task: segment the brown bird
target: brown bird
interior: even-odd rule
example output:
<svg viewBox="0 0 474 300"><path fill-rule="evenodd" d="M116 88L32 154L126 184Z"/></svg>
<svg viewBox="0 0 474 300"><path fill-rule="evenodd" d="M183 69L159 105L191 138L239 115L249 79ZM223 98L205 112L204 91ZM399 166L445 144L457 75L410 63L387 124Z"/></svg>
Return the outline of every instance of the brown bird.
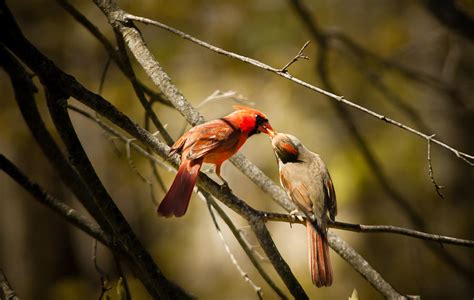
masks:
<svg viewBox="0 0 474 300"><path fill-rule="evenodd" d="M262 132L270 135L273 134L273 130L266 116L260 111L250 108L242 106L233 106L237 110L222 118L204 123L194 127L180 137L171 148L170 155L181 151L181 163L176 176L168 192L158 207L158 214L167 217L175 216L180 217L184 215L187 209L192 192L195 185L202 163L210 163L215 165L215 172L220 179L224 182L223 186L227 186L226 181L221 177L220 172L222 163L237 152L250 136Z"/></svg>
<svg viewBox="0 0 474 300"><path fill-rule="evenodd" d="M328 217L334 221L337 213L336 197L332 181L329 173L324 163L318 154L316 154L307 149L296 137L288 134L279 133L272 136L272 144L279 163L280 179L282 185L291 199L296 205L299 211L306 216L306 222L308 245L309 266L313 283L318 287L327 286L331 286L333 279L333 273L330 260L328 243L327 238L327 229Z"/></svg>

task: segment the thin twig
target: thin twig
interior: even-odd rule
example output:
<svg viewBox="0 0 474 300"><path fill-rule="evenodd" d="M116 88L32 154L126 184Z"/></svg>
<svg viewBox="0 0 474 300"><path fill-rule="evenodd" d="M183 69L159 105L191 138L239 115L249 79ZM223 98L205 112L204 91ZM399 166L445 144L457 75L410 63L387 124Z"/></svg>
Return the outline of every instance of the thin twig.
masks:
<svg viewBox="0 0 474 300"><path fill-rule="evenodd" d="M105 83L106 76L110 66L111 60L111 56L108 56L106 63L102 72L99 85L98 92L99 95L102 95L103 88Z"/></svg>
<svg viewBox="0 0 474 300"><path fill-rule="evenodd" d="M109 125L105 123L99 118L94 117L93 115L73 105L66 106L73 111L78 113L91 120L95 122L103 129L114 136L120 139L124 143L128 143L129 139L118 131ZM159 159L155 156L145 150L141 147L134 143L130 143L131 147L132 148L149 159L158 164L166 170L174 173L177 171L171 167L163 161Z"/></svg>
<svg viewBox="0 0 474 300"><path fill-rule="evenodd" d="M259 261L265 262L269 262L268 258L263 257L259 252L254 251L254 247L250 245L244 238L241 234L241 231L235 226L230 218L224 211L214 200L211 195L204 191L200 190L200 191L205 197L207 201L211 203L212 206L216 211L229 228L254 266L263 278L270 286L281 299L287 299L287 297L278 287L263 268Z"/></svg>
<svg viewBox="0 0 474 300"><path fill-rule="evenodd" d="M56 0L60 6L76 20L80 24L88 31L101 43L111 59L115 62L123 74L127 76L127 73L122 63L118 53L116 47L112 45L105 35L103 35L97 27L79 11L72 5L66 0ZM164 96L161 92L156 92L146 86L143 83L139 82L138 83L141 87L150 98L165 105L170 106L170 103Z"/></svg>
<svg viewBox="0 0 474 300"><path fill-rule="evenodd" d="M158 131L168 145L173 145L173 140L166 130L164 126L161 122L158 117L155 113L150 103L145 96L144 90L137 80L135 73L131 64L126 50L126 46L122 36L118 31L115 31L115 34L118 46L118 53L123 66L123 70L129 79L136 95L149 118L150 118Z"/></svg>
<svg viewBox="0 0 474 300"><path fill-rule="evenodd" d="M169 26L153 20L129 14L125 14L124 18L127 20L132 20L159 27L177 35L194 43L215 52L241 61L252 65L267 71L272 72L311 90L327 96L334 100L345 104L380 120L414 134L427 140L429 135L414 129L402 123L371 110L361 105L355 103L339 95L334 94L325 90L310 84L289 74L288 72L283 72L279 69L270 66L257 60L224 50L220 48L200 40L188 34ZM460 151L449 145L436 139L432 139L432 142L452 152L459 158L463 160L471 166L474 166L474 156Z"/></svg>
<svg viewBox="0 0 474 300"><path fill-rule="evenodd" d="M109 277L107 273L98 265L97 256L97 240L93 238L92 251L91 256L93 263L95 269L100 276L101 286L101 292L99 296L99 300L102 300L104 296L106 298L106 294L112 287L106 285L109 283Z"/></svg>
<svg viewBox="0 0 474 300"><path fill-rule="evenodd" d="M443 244L449 244L466 247L474 247L474 240L462 239L437 234L433 234L401 227L389 225L370 225L356 224L336 221L336 222L328 222L329 227L337 229L365 233L387 233L403 235L419 239L433 241ZM266 212L262 212L266 221L273 221L293 223L304 224L305 220L300 220L289 214L283 214Z"/></svg>
<svg viewBox="0 0 474 300"><path fill-rule="evenodd" d="M110 239L98 226L88 219L78 213L78 212L46 192L43 188L36 183L32 181L14 164L2 154L0 154L0 170L2 170L20 185L40 203L49 207L52 211L56 213L78 228L82 231L98 240L109 247L111 246Z"/></svg>
<svg viewBox="0 0 474 300"><path fill-rule="evenodd" d="M430 136L427 143L427 153L428 169L428 173L431 181L438 195L443 199L444 199L444 197L441 192L441 188L442 190L444 187L437 184L434 178L431 156L431 141L432 139L435 135L434 134Z"/></svg>
<svg viewBox="0 0 474 300"><path fill-rule="evenodd" d="M206 197L201 193L197 193L202 199L203 201L207 202L207 206L212 220L215 227L218 235L224 247L232 262L232 263L243 278L245 282L247 282L256 292L259 299L263 299L263 293L262 288L257 285L251 280L249 276L242 268L231 251L225 239L217 221L210 201L207 201Z"/></svg>
<svg viewBox="0 0 474 300"><path fill-rule="evenodd" d="M303 56L303 52L308 45L309 45L310 41L308 40L302 47L296 56L291 60L282 68L278 71L283 72L288 72L288 68L294 63L301 59L309 60L309 57L304 55Z"/></svg>
<svg viewBox="0 0 474 300"><path fill-rule="evenodd" d="M130 145L131 144L133 144L134 139L128 139L125 143L126 152L127 158L128 163L130 167L138 176L141 180L149 186L150 190L151 198L153 202L153 203L157 204L158 202L159 201L155 198L154 191L154 186L152 181L147 178L142 174L141 173L136 166L131 156Z"/></svg>
<svg viewBox="0 0 474 300"><path fill-rule="evenodd" d="M215 101L223 100L227 99L231 99L238 103L245 104L245 105L254 106L256 102L252 102L247 99L243 96L234 91L230 90L230 91L223 92L219 90L216 90L209 96L207 98L197 105L196 104L196 109L199 109L203 107L209 103Z"/></svg>

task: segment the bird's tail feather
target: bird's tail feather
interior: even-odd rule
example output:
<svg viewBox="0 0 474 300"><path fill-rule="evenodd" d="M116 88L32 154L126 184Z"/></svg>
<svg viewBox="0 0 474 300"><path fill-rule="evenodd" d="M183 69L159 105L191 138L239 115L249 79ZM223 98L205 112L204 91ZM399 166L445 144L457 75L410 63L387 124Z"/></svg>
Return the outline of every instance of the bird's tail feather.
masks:
<svg viewBox="0 0 474 300"><path fill-rule="evenodd" d="M322 231L314 227L314 225L308 220L306 224L307 229L308 241L308 246L309 266L313 283L318 287L327 286L331 286L333 279L333 273L329 253L329 249L326 232L322 232Z"/></svg>
<svg viewBox="0 0 474 300"><path fill-rule="evenodd" d="M202 160L183 160L180 166L176 176L170 188L159 206L157 211L159 215L167 217L175 216L180 217L186 213L191 196L202 164Z"/></svg>

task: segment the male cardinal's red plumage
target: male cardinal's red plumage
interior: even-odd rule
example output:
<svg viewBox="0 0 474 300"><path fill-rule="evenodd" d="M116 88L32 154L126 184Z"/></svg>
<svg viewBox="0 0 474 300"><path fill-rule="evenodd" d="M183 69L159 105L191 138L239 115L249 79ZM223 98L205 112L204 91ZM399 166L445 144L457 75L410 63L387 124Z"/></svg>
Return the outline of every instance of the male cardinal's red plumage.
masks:
<svg viewBox="0 0 474 300"><path fill-rule="evenodd" d="M170 155L176 152L181 152L181 163L176 176L168 192L161 203L158 208L158 214L168 217L173 215L177 217L183 216L187 209L191 195L197 179L202 163L210 163L215 165L215 172L226 184L224 179L220 175L220 170L222 163L236 153L249 137L255 134L262 132L268 134L273 134L273 130L268 121L267 117L259 111L251 108L240 106L234 106L237 110L222 118L204 123L194 127L180 137L171 148Z"/></svg>
<svg viewBox="0 0 474 300"><path fill-rule="evenodd" d="M282 185L292 200L298 208L307 218L306 225L307 229L308 243L309 265L313 283L318 287L331 285L333 280L333 274L330 260L328 243L327 238L327 231L328 213L332 221L337 213L336 196L330 175L324 163L319 156L309 150L295 137L291 135L278 133L272 136L272 144L279 163L280 179Z"/></svg>

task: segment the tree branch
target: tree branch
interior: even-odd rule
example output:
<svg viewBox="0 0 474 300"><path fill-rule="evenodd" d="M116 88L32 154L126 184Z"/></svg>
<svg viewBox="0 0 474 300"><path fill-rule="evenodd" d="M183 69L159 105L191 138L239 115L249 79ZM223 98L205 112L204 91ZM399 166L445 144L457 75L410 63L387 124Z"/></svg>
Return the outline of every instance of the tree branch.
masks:
<svg viewBox="0 0 474 300"><path fill-rule="evenodd" d="M126 14L119 16L114 16L115 21L120 20L120 21L131 20L142 22L142 23L156 26L166 30L192 42L198 45L218 53L241 61L252 65L262 69L276 74L311 90L327 96L332 99L356 109L380 120L416 135L428 141L430 135L419 131L408 126L402 123L378 113L345 98L310 84L289 74L288 72L283 72L279 69L270 66L257 60L227 51L202 41L190 35L169 26L153 20L124 13ZM474 167L474 155L469 154L462 152L447 144L436 139L432 139L432 142L450 151L470 165Z"/></svg>
<svg viewBox="0 0 474 300"><path fill-rule="evenodd" d="M111 240L102 230L102 229L85 217L78 213L78 212L62 202L58 199L50 195L40 186L37 183L33 182L7 158L2 154L0 154L0 170L3 170L7 174L43 205L45 205L62 217L66 219L65 220L110 248L112 247Z"/></svg>
<svg viewBox="0 0 474 300"><path fill-rule="evenodd" d="M91 21L90 21L72 5L66 0L56 0L57 3L67 12L80 24L88 31L101 43L111 59L113 60L125 76L126 75L130 79L127 72L125 67L116 48L110 42ZM149 88L145 85L139 81L136 82L152 100L152 101L156 101L168 106L171 105L161 92L156 92Z"/></svg>
<svg viewBox="0 0 474 300"><path fill-rule="evenodd" d="M225 222L231 231L254 266L263 278L277 294L281 299L287 299L286 295L281 291L265 271L255 256L252 250L248 245L241 235L239 231L232 222L231 220L221 207L214 201L212 197L204 192L204 195L206 199L216 211L224 222Z"/></svg>
<svg viewBox="0 0 474 300"><path fill-rule="evenodd" d="M389 233L402 235L424 240L433 241L443 244L449 244L467 247L474 247L474 240L462 239L437 234L433 234L401 227L389 225L370 225L356 224L337 221L327 223L329 227L336 229L364 233ZM261 212L266 220L267 221L271 221L305 224L305 219L300 220L292 215L290 214L285 214L266 212Z"/></svg>
<svg viewBox="0 0 474 300"><path fill-rule="evenodd" d="M348 244L339 237L331 232L328 232L328 241L331 247L343 258L357 271L364 277L366 278L369 283L387 299L406 299L406 297L399 294L389 283L385 281L379 273L369 265L367 261L361 256Z"/></svg>
<svg viewBox="0 0 474 300"><path fill-rule="evenodd" d="M203 193L198 193L207 204L210 215L219 237L223 245L233 264L245 281L250 284L255 291L259 299L263 299L263 293L262 288L257 285L254 281L252 281L248 275L242 268L237 261L235 257L231 251L225 239L217 221L213 208L217 206L216 204L210 201L211 199L209 195L208 199Z"/></svg>

